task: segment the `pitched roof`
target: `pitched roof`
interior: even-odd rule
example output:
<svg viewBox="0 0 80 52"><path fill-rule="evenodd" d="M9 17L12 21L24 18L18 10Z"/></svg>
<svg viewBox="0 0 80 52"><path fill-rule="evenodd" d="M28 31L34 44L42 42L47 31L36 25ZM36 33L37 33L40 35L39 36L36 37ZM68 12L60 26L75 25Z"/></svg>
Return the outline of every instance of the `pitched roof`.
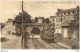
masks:
<svg viewBox="0 0 80 52"><path fill-rule="evenodd" d="M56 13L57 14L68 12L79 10L77 8L73 8L71 9L61 10Z"/></svg>
<svg viewBox="0 0 80 52"><path fill-rule="evenodd" d="M50 16L50 18L54 18L56 16Z"/></svg>
<svg viewBox="0 0 80 52"><path fill-rule="evenodd" d="M7 23L8 22L13 22L15 20L11 19L8 19Z"/></svg>
<svg viewBox="0 0 80 52"><path fill-rule="evenodd" d="M43 19L45 17L40 17L37 19Z"/></svg>

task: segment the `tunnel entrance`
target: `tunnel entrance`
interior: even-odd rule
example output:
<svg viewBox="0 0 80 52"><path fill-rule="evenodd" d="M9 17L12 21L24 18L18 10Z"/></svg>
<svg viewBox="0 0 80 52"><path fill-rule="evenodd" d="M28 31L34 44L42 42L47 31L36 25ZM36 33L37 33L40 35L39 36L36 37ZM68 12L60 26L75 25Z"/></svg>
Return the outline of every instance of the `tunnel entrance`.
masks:
<svg viewBox="0 0 80 52"><path fill-rule="evenodd" d="M40 34L40 29L37 27L33 27L32 31L31 29L31 34L38 35Z"/></svg>

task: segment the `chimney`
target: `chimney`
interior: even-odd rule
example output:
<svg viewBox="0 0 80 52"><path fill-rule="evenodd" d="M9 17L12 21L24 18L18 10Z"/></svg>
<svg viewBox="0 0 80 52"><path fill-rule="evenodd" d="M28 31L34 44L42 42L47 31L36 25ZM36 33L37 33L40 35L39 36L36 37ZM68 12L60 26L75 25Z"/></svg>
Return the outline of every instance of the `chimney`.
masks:
<svg viewBox="0 0 80 52"><path fill-rule="evenodd" d="M76 8L79 8L79 6L76 6Z"/></svg>
<svg viewBox="0 0 80 52"><path fill-rule="evenodd" d="M76 7L79 11L79 6L77 6Z"/></svg>
<svg viewBox="0 0 80 52"><path fill-rule="evenodd" d="M62 10L63 9L58 9L58 12Z"/></svg>

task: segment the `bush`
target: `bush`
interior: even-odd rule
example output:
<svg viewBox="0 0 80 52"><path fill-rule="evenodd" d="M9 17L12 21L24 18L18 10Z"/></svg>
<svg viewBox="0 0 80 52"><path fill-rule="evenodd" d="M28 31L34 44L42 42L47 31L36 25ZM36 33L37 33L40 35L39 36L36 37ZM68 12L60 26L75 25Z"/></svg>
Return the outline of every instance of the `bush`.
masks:
<svg viewBox="0 0 80 52"><path fill-rule="evenodd" d="M53 39L54 37L53 31L51 30L43 30L41 33L41 38L44 39Z"/></svg>
<svg viewBox="0 0 80 52"><path fill-rule="evenodd" d="M62 34L58 33L57 32L54 36L55 40L60 41L61 41L62 37Z"/></svg>
<svg viewBox="0 0 80 52"><path fill-rule="evenodd" d="M1 41L3 41L7 38L2 37L1 36Z"/></svg>
<svg viewBox="0 0 80 52"><path fill-rule="evenodd" d="M45 35L47 39L53 39L54 35L52 31L50 30L46 31L45 30Z"/></svg>
<svg viewBox="0 0 80 52"><path fill-rule="evenodd" d="M54 37L55 37L55 40L60 42L64 43L69 46L73 49L78 49L79 47L79 41L77 40L69 39L71 38L66 38L62 37L62 34L58 33L56 33Z"/></svg>
<svg viewBox="0 0 80 52"><path fill-rule="evenodd" d="M78 40L74 40L66 38L62 38L62 42L64 42L65 43L73 49L78 49L79 47L79 41Z"/></svg>

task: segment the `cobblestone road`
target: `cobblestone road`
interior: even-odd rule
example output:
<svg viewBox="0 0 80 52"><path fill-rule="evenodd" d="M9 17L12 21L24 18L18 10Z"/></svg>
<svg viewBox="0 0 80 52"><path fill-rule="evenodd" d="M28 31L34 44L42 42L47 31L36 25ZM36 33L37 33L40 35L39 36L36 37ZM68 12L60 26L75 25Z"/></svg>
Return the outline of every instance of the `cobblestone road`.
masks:
<svg viewBox="0 0 80 52"><path fill-rule="evenodd" d="M28 44L30 50L31 49L70 49L70 47L65 45L64 46L59 44L60 43L49 43L41 39L40 36L36 36L32 39L31 37Z"/></svg>
<svg viewBox="0 0 80 52"><path fill-rule="evenodd" d="M1 48L4 49L21 49L21 37L17 37L13 35L4 35L2 36L6 38L7 39L3 42L1 42Z"/></svg>
<svg viewBox="0 0 80 52"><path fill-rule="evenodd" d="M28 46L29 47L24 49L68 49L70 47L66 47L61 45L57 43L49 43L41 39L40 36L35 36L32 40L31 36L30 39L29 39L27 44ZM7 38L7 40L6 41L1 43L2 46L0 47L3 49L23 49L21 45L21 37L17 37L13 35L6 35L8 36L3 36Z"/></svg>

